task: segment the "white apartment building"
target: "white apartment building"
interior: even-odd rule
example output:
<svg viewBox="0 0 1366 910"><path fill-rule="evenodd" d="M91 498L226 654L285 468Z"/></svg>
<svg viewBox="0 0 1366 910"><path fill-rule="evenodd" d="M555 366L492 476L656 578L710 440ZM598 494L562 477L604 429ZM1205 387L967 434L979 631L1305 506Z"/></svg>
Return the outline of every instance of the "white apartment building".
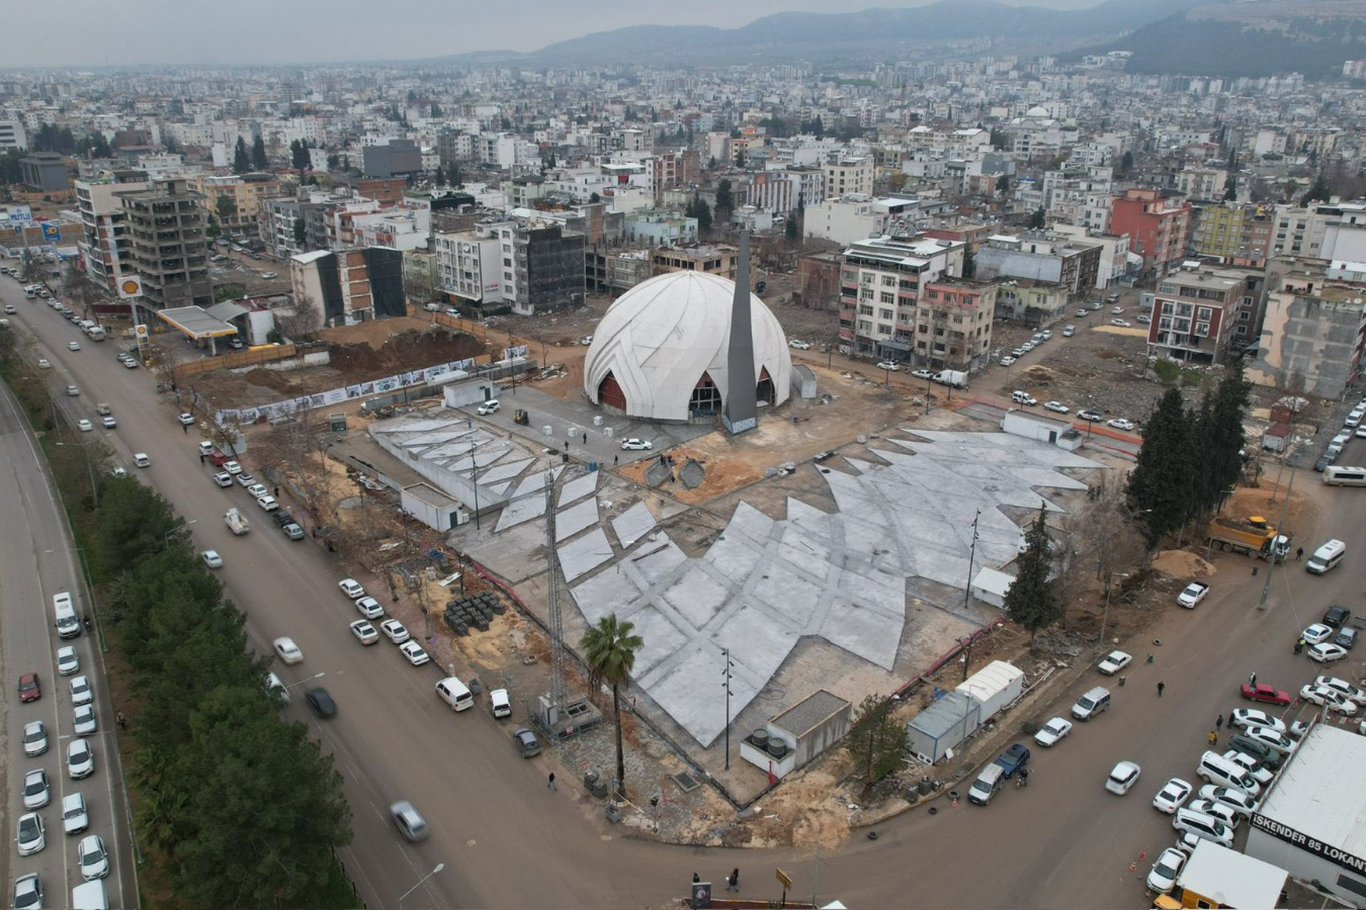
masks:
<svg viewBox="0 0 1366 910"><path fill-rule="evenodd" d="M869 195L849 195L824 201L814 206L807 206L804 215L804 232L806 237L827 240L842 244L848 244L887 233L895 219L918 212L918 200L894 197L888 198L876 198Z"/></svg>
<svg viewBox="0 0 1366 910"><path fill-rule="evenodd" d="M506 300L499 238L491 234L485 226L480 226L477 230L435 234L435 240L439 288L445 293L482 304L500 302Z"/></svg>
<svg viewBox="0 0 1366 910"><path fill-rule="evenodd" d="M828 199L854 194L872 194L875 170L872 158L846 158L837 163L824 165L825 186L824 197Z"/></svg>
<svg viewBox="0 0 1366 910"><path fill-rule="evenodd" d="M123 275L125 269L124 248L126 244L126 216L121 199L114 193L144 190L149 187L149 182L130 179L126 182L117 182L112 178L93 181L76 181L75 186L77 205L82 224L82 236L79 244L88 277L98 286L111 293L115 291L118 279Z"/></svg>
<svg viewBox="0 0 1366 910"><path fill-rule="evenodd" d="M1221 200L1225 192L1228 174L1227 170L1218 168L1195 168L1187 167L1176 174L1176 188L1192 199L1209 200Z"/></svg>
<svg viewBox="0 0 1366 910"><path fill-rule="evenodd" d="M22 121L15 119L0 119L0 151L11 149L27 150L27 136Z"/></svg>
<svg viewBox="0 0 1366 910"><path fill-rule="evenodd" d="M887 357L904 362L912 351L916 328L916 308L923 286L944 276L960 277L966 244L960 241L936 240L917 235L913 237L882 237L863 240L847 247L841 257L840 293L841 297L840 337L855 355Z"/></svg>

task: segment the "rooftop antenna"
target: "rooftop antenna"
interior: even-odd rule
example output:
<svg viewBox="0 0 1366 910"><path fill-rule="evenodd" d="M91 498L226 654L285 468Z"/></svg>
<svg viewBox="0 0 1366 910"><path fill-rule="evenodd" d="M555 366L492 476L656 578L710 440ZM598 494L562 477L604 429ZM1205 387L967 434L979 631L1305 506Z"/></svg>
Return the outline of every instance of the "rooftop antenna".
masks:
<svg viewBox="0 0 1366 910"><path fill-rule="evenodd" d="M547 727L552 728L559 722L559 712L564 703L564 666L565 662L562 617L558 594L558 574L559 568L555 544L555 520L554 501L555 475L552 467L547 473L545 488L546 539L548 600L548 624L551 643L551 665L549 702L545 706Z"/></svg>

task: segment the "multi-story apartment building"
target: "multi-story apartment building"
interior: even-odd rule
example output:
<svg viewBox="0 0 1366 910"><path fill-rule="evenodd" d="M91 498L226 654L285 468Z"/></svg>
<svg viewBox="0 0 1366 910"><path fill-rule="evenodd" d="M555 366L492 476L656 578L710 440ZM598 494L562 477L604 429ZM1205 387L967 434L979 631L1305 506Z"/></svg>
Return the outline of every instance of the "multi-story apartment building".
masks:
<svg viewBox="0 0 1366 910"><path fill-rule="evenodd" d="M657 152L649 158L649 164L652 169L654 190L658 194L667 190L697 184L700 180L700 154L695 150L680 150Z"/></svg>
<svg viewBox="0 0 1366 910"><path fill-rule="evenodd" d="M920 234L910 237L878 237L854 243L845 249L842 256L840 286L841 304L840 333L842 345L855 355L881 357L907 363L914 349L916 319L915 310L925 284L946 277L961 276L966 243L947 240L932 240Z"/></svg>
<svg viewBox="0 0 1366 910"><path fill-rule="evenodd" d="M1156 290L1148 340L1148 355L1180 361L1207 364L1221 362L1233 337L1244 283L1236 277L1221 275L1207 269L1183 267L1160 279Z"/></svg>
<svg viewBox="0 0 1366 910"><path fill-rule="evenodd" d="M822 170L825 178L824 198L835 198L852 194L872 194L875 171L873 159L869 158L846 158L837 163L824 165Z"/></svg>
<svg viewBox="0 0 1366 910"><path fill-rule="evenodd" d="M1247 362L1247 378L1254 383L1317 398L1337 400L1342 397L1348 385L1358 380L1366 345L1366 282L1332 280L1323 261L1299 260L1279 278L1279 286L1267 293L1265 312L1256 357Z"/></svg>
<svg viewBox="0 0 1366 910"><path fill-rule="evenodd" d="M1261 205L1230 203L1193 206L1190 250L1194 255L1216 260L1226 264L1259 267L1264 263L1269 253L1274 220Z"/></svg>
<svg viewBox="0 0 1366 910"><path fill-rule="evenodd" d="M1026 232L1019 235L994 235L977 248L975 277L986 280L1001 278L1022 278L1046 281L1064 286L1072 296L1082 296L1096 287L1103 248L1101 244L1050 232Z"/></svg>
<svg viewBox="0 0 1366 910"><path fill-rule="evenodd" d="M130 268L128 264L129 253L126 247L126 217L122 202L115 192L142 190L149 186L145 175L142 171L114 171L97 180L75 182L78 209L82 222L82 237L79 245L87 276L99 287L110 293L116 292L118 279Z"/></svg>
<svg viewBox="0 0 1366 910"><path fill-rule="evenodd" d="M958 278L942 278L925 283L915 312L915 337L912 362L923 367L967 371L977 371L989 361L997 290L995 283Z"/></svg>
<svg viewBox="0 0 1366 910"><path fill-rule="evenodd" d="M435 234L437 279L440 290L452 298L458 305L489 311L501 308L507 300L506 289L502 276L503 266L499 240L493 228L494 222L488 222L468 231ZM507 255L507 269L512 271L511 255Z"/></svg>
<svg viewBox="0 0 1366 910"><path fill-rule="evenodd" d="M1052 282L1032 279L1005 279L998 283L996 299L996 316L1011 319L1032 327L1040 327L1052 324L1065 316L1072 298L1066 287Z"/></svg>
<svg viewBox="0 0 1366 910"><path fill-rule="evenodd" d="M190 189L204 197L203 206L208 216L213 218L224 231L230 234L259 236L261 232L261 220L265 201L281 196L279 179L276 175L267 173L252 173L241 175L199 175L188 178Z"/></svg>
<svg viewBox="0 0 1366 910"><path fill-rule="evenodd" d="M208 273L208 241L205 233L206 217L201 205L202 197L190 190L185 178L167 178L154 181L145 189L117 193L124 210L126 229L124 250L131 254L123 264L124 268L141 276L144 301L155 308L213 304L213 292Z"/></svg>
<svg viewBox="0 0 1366 910"><path fill-rule="evenodd" d="M403 278L403 254L395 249L369 248L337 251L320 250L289 257L295 309L307 309L315 313L318 324L333 327L406 314Z"/></svg>
<svg viewBox="0 0 1366 910"><path fill-rule="evenodd" d="M23 184L32 191L48 194L63 194L71 190L65 159L58 153L47 151L41 151L32 153L20 159L19 164Z"/></svg>
<svg viewBox="0 0 1366 910"><path fill-rule="evenodd" d="M696 218L682 216L675 212L652 210L642 210L626 214L624 220L624 239L629 242L658 247L667 247L698 243L698 222Z"/></svg>
<svg viewBox="0 0 1366 910"><path fill-rule="evenodd" d="M1199 167L1187 167L1176 173L1176 188L1190 198L1201 200L1220 200L1224 196L1228 175L1227 170L1219 168Z"/></svg>
<svg viewBox="0 0 1366 910"><path fill-rule="evenodd" d="M1184 260L1189 233L1191 203L1164 190L1149 188L1129 188L1123 197L1116 198L1113 203L1109 231L1118 234L1129 234L1131 251L1142 255L1145 274L1160 278L1176 267Z"/></svg>
<svg viewBox="0 0 1366 910"><path fill-rule="evenodd" d="M28 142L26 133L22 121L15 119L0 119L0 151L4 151L9 149L26 150Z"/></svg>
<svg viewBox="0 0 1366 910"><path fill-rule="evenodd" d="M737 272L738 248L724 244L699 244L652 251L650 259L652 275L658 275L676 271L693 271L717 275L735 280Z"/></svg>

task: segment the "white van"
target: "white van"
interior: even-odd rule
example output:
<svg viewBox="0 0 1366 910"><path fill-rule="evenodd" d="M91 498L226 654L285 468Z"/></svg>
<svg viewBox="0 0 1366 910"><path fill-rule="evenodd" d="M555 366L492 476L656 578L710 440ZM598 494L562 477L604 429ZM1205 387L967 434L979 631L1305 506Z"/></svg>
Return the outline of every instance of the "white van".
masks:
<svg viewBox="0 0 1366 910"><path fill-rule="evenodd" d="M54 595L53 600L54 622L60 639L71 639L79 636L81 632L81 627L79 619L75 611L71 595L67 592L62 592Z"/></svg>
<svg viewBox="0 0 1366 910"><path fill-rule="evenodd" d="M1192 833L1203 839L1210 840L1228 847L1233 845L1233 830L1221 821L1207 814L1184 808L1180 808L1175 814L1172 824L1177 830Z"/></svg>
<svg viewBox="0 0 1366 910"><path fill-rule="evenodd" d="M999 765L994 763L984 769L970 787L968 797L972 803L985 806L1002 787L1005 776L1005 769Z"/></svg>
<svg viewBox="0 0 1366 910"><path fill-rule="evenodd" d="M1338 565L1342 560L1345 554L1345 545L1341 540L1333 539L1320 546L1306 562L1306 570L1315 574L1323 574Z"/></svg>
<svg viewBox="0 0 1366 910"><path fill-rule="evenodd" d="M1239 764L1214 751L1205 751L1197 767L1198 776L1210 783L1239 789L1255 797L1261 792L1261 786L1246 769Z"/></svg>
<svg viewBox="0 0 1366 910"><path fill-rule="evenodd" d="M1366 467L1354 466L1329 466L1324 469L1322 480L1325 485L1366 486Z"/></svg>
<svg viewBox="0 0 1366 910"><path fill-rule="evenodd" d="M1071 709L1072 716L1078 720L1087 721L1098 714L1107 710L1110 702L1110 693L1103 687L1094 687L1077 700Z"/></svg>
<svg viewBox="0 0 1366 910"><path fill-rule="evenodd" d="M456 677L449 677L441 680L435 686L438 696L450 706L454 711L462 711L473 706L474 702L473 696L469 689Z"/></svg>
<svg viewBox="0 0 1366 910"><path fill-rule="evenodd" d="M109 910L109 905L103 881L97 879L75 886L72 891L72 910Z"/></svg>

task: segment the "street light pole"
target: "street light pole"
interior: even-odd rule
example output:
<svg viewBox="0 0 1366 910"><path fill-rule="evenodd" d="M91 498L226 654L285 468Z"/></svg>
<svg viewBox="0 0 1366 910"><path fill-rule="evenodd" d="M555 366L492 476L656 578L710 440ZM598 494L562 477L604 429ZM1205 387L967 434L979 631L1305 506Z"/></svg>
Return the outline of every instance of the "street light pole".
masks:
<svg viewBox="0 0 1366 910"><path fill-rule="evenodd" d="M1107 584L1105 605L1100 638L1100 642L1103 648L1105 644L1105 637L1108 621L1108 613L1115 574L1113 571L1107 571ZM1129 577L1129 573L1123 573L1118 576L1121 579Z"/></svg>
<svg viewBox="0 0 1366 910"><path fill-rule="evenodd" d="M729 649L727 648L722 651L724 664L723 671L724 680L723 685L726 697L725 753L725 770L729 770L730 751L729 746L729 732L731 724L731 716L730 701L732 693L731 686L731 669L734 665L729 656Z"/></svg>
<svg viewBox="0 0 1366 910"><path fill-rule="evenodd" d="M445 863L438 863L433 869L416 884L400 897L398 903L400 910L402 910L403 900L406 898L430 878L444 869Z"/></svg>
<svg viewBox="0 0 1366 910"><path fill-rule="evenodd" d="M1296 472L1292 462L1290 476L1285 493L1281 515L1276 527L1276 532L1271 543L1271 551L1268 557L1268 565L1264 584L1258 606L1258 610L1267 610L1268 600L1272 574L1277 562L1277 549L1278 538L1282 535Z"/></svg>

